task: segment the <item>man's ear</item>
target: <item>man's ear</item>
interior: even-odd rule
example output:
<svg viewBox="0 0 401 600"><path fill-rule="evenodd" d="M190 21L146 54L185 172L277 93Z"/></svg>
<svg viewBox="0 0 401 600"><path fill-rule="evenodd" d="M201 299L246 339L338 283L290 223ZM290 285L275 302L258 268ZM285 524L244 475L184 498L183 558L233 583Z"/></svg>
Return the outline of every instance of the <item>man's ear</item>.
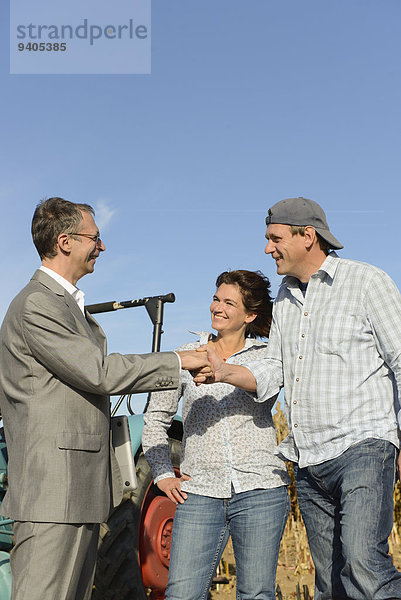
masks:
<svg viewBox="0 0 401 600"><path fill-rule="evenodd" d="M316 231L313 226L305 226L304 230L304 234L305 248L310 249L316 241L317 243L317 235Z"/></svg>
<svg viewBox="0 0 401 600"><path fill-rule="evenodd" d="M64 253L69 253L71 250L72 245L73 241L70 235L69 235L65 233L60 233L57 239L57 247Z"/></svg>

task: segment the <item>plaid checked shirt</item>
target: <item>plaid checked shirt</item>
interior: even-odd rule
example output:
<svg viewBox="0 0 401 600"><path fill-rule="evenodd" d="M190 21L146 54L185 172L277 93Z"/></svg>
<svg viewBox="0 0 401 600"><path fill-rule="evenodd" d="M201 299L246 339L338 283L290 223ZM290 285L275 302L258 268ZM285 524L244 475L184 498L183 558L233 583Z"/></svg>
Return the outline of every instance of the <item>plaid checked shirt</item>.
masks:
<svg viewBox="0 0 401 600"><path fill-rule="evenodd" d="M285 277L276 298L266 359L245 364L256 377L258 402L273 395L284 385L286 411L290 433L277 449L283 457L299 463L300 467L317 464L341 455L347 448L367 438L385 439L399 447L397 425L398 397L401 387L401 296L395 284L386 273L370 265L340 258L332 251L317 273L311 276L304 298L295 277Z"/></svg>

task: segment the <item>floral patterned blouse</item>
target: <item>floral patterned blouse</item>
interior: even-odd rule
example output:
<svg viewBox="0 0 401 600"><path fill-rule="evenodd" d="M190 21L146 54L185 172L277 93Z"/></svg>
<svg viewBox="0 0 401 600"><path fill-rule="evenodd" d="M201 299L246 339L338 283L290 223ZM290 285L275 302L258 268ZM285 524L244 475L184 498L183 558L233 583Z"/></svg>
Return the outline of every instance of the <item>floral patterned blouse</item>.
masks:
<svg viewBox="0 0 401 600"><path fill-rule="evenodd" d="M175 474L170 460L167 431L178 408L180 398L183 398L182 413L184 432L181 459L181 473L191 476L191 480L180 483L184 491L206 496L225 498L231 497L232 485L236 493L257 489L275 488L290 483L283 461L274 454L276 440L271 411L277 396L262 402L256 402L252 394L228 384L220 383L195 386L189 371L181 371L180 385L177 390L157 392L152 393L148 409L144 416L145 421L142 443L146 458L151 466L155 482ZM229 358L227 362L239 365L266 357L267 343L247 337L244 348ZM212 335L207 332L199 332L200 340L183 346L178 350L192 350L207 342Z"/></svg>

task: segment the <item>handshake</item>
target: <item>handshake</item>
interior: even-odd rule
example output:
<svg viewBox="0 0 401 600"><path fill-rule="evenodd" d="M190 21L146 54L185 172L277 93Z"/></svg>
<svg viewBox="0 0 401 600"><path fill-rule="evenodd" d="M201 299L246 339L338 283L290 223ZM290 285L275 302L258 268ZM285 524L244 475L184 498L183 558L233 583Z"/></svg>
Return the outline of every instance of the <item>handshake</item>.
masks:
<svg viewBox="0 0 401 600"><path fill-rule="evenodd" d="M206 345L204 345L196 350L182 351L177 351L177 354L180 356L182 369L190 371L194 381L198 385L205 383L213 383L221 380L221 370L224 364L219 358L213 349Z"/></svg>
<svg viewBox="0 0 401 600"><path fill-rule="evenodd" d="M178 351L177 353L181 359L183 369L190 371L196 385L220 382L226 383L254 393L257 392L257 383L252 373L247 367L240 365L235 365L222 361L214 350L209 345L204 345L196 350L188 351Z"/></svg>

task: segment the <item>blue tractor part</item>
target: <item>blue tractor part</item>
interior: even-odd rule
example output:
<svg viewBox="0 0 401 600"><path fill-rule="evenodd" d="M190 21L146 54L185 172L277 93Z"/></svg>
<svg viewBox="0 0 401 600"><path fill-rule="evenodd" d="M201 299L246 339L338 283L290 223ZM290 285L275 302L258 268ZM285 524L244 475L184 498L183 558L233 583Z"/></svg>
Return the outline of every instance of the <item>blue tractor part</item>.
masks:
<svg viewBox="0 0 401 600"><path fill-rule="evenodd" d="M10 600L11 596L11 584L12 582L9 555L12 545L12 520L0 517L0 600ZM5 494L7 482L7 460L8 462L7 452L3 429L0 429L0 504Z"/></svg>
<svg viewBox="0 0 401 600"><path fill-rule="evenodd" d="M9 558L8 552L0 551L0 600L10 600L11 596L11 587L12 583L10 563Z"/></svg>
<svg viewBox="0 0 401 600"><path fill-rule="evenodd" d="M128 419L131 441L132 451L134 458L141 446L142 431L144 424L144 418L143 414L136 414L134 415L129 415Z"/></svg>
<svg viewBox="0 0 401 600"><path fill-rule="evenodd" d="M132 452L134 457L136 457L141 448L141 442L142 434L144 423L144 414L136 414L134 415L129 415L128 418L129 427L131 439ZM172 429L178 434L170 436L180 440L181 440L182 436L182 416L176 415L173 420Z"/></svg>

